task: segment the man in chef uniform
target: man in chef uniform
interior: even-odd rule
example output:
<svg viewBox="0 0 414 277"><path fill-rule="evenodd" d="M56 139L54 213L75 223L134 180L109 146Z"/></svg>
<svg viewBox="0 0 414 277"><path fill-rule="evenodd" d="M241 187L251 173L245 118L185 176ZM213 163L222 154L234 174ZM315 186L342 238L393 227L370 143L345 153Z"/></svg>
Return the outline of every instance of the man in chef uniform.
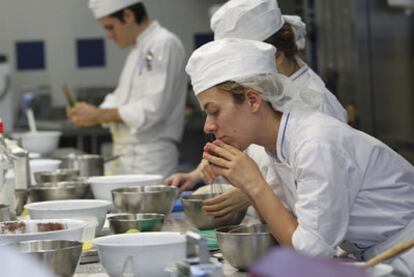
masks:
<svg viewBox="0 0 414 277"><path fill-rule="evenodd" d="M414 238L414 166L380 141L334 118L316 111L286 107L287 95L279 83L274 60L276 49L269 44L257 41L238 39L221 39L204 45L193 53L185 69L190 76L193 88L201 107L206 113L205 132L214 134L218 140L205 145L203 157L210 163L215 175L223 176L233 185L248 195L276 239L283 245L291 246L298 251L314 256L333 257L337 246L346 241L360 260L366 260L399 243ZM294 205L290 211L282 204L281 199L272 190L256 163L242 151L253 143L264 147L271 161L270 165L275 171L290 169L292 182L282 183L293 192ZM387 261L399 276L410 276L414 271L414 248L397 257Z"/></svg>
<svg viewBox="0 0 414 277"><path fill-rule="evenodd" d="M106 96L102 104L98 107L83 103L79 103L73 108L68 110L68 116L73 123L78 126L92 126L100 124L110 127L113 139L113 155L120 155L119 160L113 162L112 174L134 173L139 174L159 174L166 176L175 171L178 161L178 150L176 144L180 141L183 129L186 92L186 79L184 71L185 51L179 38L161 26L157 21L149 19L144 4L139 0L89 0L89 6L95 17L105 30L108 38L113 40L120 48L132 47L114 92Z"/></svg>

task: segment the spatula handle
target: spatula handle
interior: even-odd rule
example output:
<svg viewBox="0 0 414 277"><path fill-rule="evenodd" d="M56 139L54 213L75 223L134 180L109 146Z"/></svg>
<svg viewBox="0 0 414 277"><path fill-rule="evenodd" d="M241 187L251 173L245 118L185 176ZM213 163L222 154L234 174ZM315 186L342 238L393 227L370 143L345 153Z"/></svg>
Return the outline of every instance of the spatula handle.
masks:
<svg viewBox="0 0 414 277"><path fill-rule="evenodd" d="M390 248L378 255L370 259L366 262L365 263L365 267L371 267L382 262L398 255L405 251L406 251L414 246L414 240L409 240L402 243L396 245Z"/></svg>

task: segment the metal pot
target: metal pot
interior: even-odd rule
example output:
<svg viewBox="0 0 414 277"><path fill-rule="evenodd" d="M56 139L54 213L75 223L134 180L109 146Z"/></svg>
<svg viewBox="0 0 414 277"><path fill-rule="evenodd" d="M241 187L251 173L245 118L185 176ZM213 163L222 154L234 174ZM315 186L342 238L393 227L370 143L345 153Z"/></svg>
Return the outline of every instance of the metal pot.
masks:
<svg viewBox="0 0 414 277"><path fill-rule="evenodd" d="M104 159L100 155L84 154L80 154L82 155L72 153L62 158L62 163L60 167L62 168L69 169L79 170L79 174L81 177L100 176L104 175Z"/></svg>

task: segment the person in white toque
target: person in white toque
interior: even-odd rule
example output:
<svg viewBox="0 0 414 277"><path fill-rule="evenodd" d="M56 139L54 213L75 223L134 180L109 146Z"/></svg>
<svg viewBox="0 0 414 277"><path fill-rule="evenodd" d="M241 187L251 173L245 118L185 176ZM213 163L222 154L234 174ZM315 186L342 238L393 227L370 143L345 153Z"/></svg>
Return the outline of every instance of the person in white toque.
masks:
<svg viewBox="0 0 414 277"><path fill-rule="evenodd" d="M282 15L277 2L273 0L230 0L215 12L211 19L211 28L214 32L215 40L226 38L241 38L264 41L273 45L278 49L275 59L277 72L285 76L284 81L285 92L291 99L285 104L290 107L298 107L317 110L334 117L345 122L347 117L346 111L331 92L327 88L321 79L298 55L298 50L303 50L305 46L306 26L298 16L292 16ZM263 148L252 144L246 151L258 164L268 182L278 194L286 205L292 207L293 194L280 184L291 180L290 170L286 169L284 174L277 174L268 166L270 162ZM220 196L204 202L204 209L211 215L217 217L230 217L250 206L250 201L242 192L234 188ZM200 179L210 182L215 179L206 162L202 161L196 169L189 173L181 173L175 174L166 179L167 184L176 186L181 190L189 189Z"/></svg>
<svg viewBox="0 0 414 277"><path fill-rule="evenodd" d="M184 111L186 95L186 77L184 72L185 58L185 51L179 38L163 27L156 21L150 19L142 2L138 0L89 0L89 6L95 17L105 30L108 38L113 40L119 48L132 47L122 71L117 88L105 98L99 108L85 103L79 103L73 108L68 110L68 116L72 122L78 126L90 126L102 124L110 127L113 139L113 155L120 155L119 160L113 161L110 174L159 174L167 176L176 170L178 162L178 153L177 144L181 139L184 121Z"/></svg>
<svg viewBox="0 0 414 277"><path fill-rule="evenodd" d="M366 260L399 243L414 238L414 167L402 157L380 141L332 117L314 110L303 110L287 105L289 98L280 82L280 76L274 71L276 49L267 43L241 39L221 39L204 45L194 52L187 63L186 70L190 77L193 89L201 107L206 113L204 132L214 134L217 139L212 143L207 143L202 157L208 161L214 174L222 176L248 196L280 244L292 247L296 250L312 256L334 257L337 246L345 241L352 246L358 259ZM294 207L293 214L283 204L266 181L255 161L243 152L251 143L264 147L271 161L270 167L277 171L283 166L291 169L293 182L283 183L294 195ZM410 276L414 271L414 248L399 256L385 261L394 267L394 273L400 276Z"/></svg>

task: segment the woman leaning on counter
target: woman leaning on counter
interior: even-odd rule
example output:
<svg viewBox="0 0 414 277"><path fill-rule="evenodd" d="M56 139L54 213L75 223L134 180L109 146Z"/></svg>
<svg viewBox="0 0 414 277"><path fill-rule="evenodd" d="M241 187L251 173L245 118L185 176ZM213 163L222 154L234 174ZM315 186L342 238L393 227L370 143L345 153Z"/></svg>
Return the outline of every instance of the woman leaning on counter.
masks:
<svg viewBox="0 0 414 277"><path fill-rule="evenodd" d="M283 108L286 100L275 66L274 56L277 49L263 42L239 39L223 39L206 44L193 53L186 67L199 103L207 115L204 128L206 133L213 133L218 140L206 145L203 158L210 162L215 175L222 175L233 185L242 190L249 197L277 240L282 244L292 246L297 250L311 255L333 257L336 247L345 241L352 246L361 260L367 259L398 243L411 238L414 234L414 167L392 150L376 139L320 112L301 110L293 108ZM271 167L276 171L284 168L291 172L292 183L283 183L294 195L293 216L266 182L255 162L242 151L252 144L264 146L272 162ZM399 275L408 276L414 272L414 249L388 261Z"/></svg>

